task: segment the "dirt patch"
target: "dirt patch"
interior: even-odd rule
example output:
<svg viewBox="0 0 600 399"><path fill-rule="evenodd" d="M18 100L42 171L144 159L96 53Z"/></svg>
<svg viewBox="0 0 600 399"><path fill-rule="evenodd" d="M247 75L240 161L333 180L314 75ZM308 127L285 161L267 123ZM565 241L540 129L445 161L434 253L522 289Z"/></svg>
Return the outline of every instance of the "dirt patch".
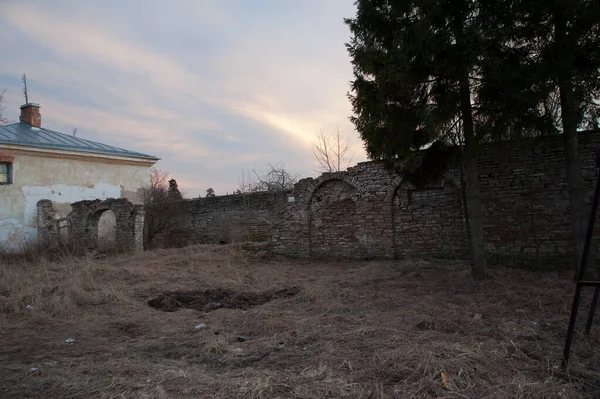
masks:
<svg viewBox="0 0 600 399"><path fill-rule="evenodd" d="M415 325L418 330L425 331L430 330L445 333L454 333L459 332L463 333L462 329L450 322L441 320L436 321L430 320L424 320Z"/></svg>
<svg viewBox="0 0 600 399"><path fill-rule="evenodd" d="M263 292L238 292L233 290L221 289L214 289L190 291L182 291L164 292L147 302L149 306L167 312L175 311L181 309L194 309L199 311L208 312L221 308L240 309L247 309L264 304L276 299L287 298L294 296L301 290L297 287L289 287L279 290L275 290Z"/></svg>
<svg viewBox="0 0 600 399"><path fill-rule="evenodd" d="M111 330L117 333L117 334L125 336L131 338L137 338L142 335L143 335L144 331L143 327L136 324L137 323L121 322L114 322L110 324Z"/></svg>
<svg viewBox="0 0 600 399"><path fill-rule="evenodd" d="M303 399L324 398L388 399L399 398L600 398L600 323L595 323L589 336L583 333L588 306L581 310L568 370L560 366L573 293L572 273L545 273L490 267L495 280L475 281L470 277L470 264L456 261L428 261L414 260L333 262L280 259L255 260L237 246L217 245L152 251L103 259L73 258L60 263L41 262L1 264L0 281L0 299L0 397L8 399L123 397L244 399L289 398ZM165 291L201 290L199 308L241 302L244 308L274 297L281 287L302 287L298 295L241 311L227 310L205 313L188 310L164 312L149 307L147 301L162 294L168 308L191 307L188 301ZM581 304L589 305L594 291L586 289ZM89 306L94 299L103 299L102 306ZM204 290L217 287L233 290L210 290L208 295ZM220 292L216 299L209 293Z"/></svg>

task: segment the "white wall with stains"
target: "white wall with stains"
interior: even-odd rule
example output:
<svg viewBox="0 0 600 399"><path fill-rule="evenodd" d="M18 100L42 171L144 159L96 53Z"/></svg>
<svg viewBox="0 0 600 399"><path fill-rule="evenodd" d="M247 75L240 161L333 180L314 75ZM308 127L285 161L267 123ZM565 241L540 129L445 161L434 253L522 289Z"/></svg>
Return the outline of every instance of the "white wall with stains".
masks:
<svg viewBox="0 0 600 399"><path fill-rule="evenodd" d="M127 164L109 159L88 161L81 157L77 159L64 159L36 154L20 155L18 151L12 151L14 158L12 169L12 184L0 186L0 249L18 248L29 242L37 239L37 202L42 199L48 199L54 202L54 207L59 213L58 217L66 216L71 210L70 204L76 201L125 197L138 204L137 189L150 182L150 163L143 163L136 165ZM100 226L101 230L110 230L111 226ZM0 147L0 153L6 152Z"/></svg>

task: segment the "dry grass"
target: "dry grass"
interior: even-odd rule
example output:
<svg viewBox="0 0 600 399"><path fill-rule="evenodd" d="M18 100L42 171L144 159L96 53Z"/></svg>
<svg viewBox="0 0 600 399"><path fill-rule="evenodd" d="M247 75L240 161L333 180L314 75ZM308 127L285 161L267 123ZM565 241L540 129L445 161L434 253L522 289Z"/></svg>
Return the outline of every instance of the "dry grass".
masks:
<svg viewBox="0 0 600 399"><path fill-rule="evenodd" d="M473 282L464 263L448 261L332 262L315 263L267 259L234 246L198 246L174 250L158 250L132 256L116 256L103 259L70 258L54 263L42 258L5 261L0 270L0 398L406 398L577 398L598 396L600 381L600 326L596 326L591 336L576 335L570 371L565 372L558 368L573 290L569 275L493 270L493 280ZM248 310L221 309L205 314L190 310L165 313L149 307L145 302L163 291L223 288L245 291L261 291L299 285L303 290L293 298L275 300ZM235 340L240 334L249 337L245 343ZM207 323L206 329L194 329L197 323Z"/></svg>

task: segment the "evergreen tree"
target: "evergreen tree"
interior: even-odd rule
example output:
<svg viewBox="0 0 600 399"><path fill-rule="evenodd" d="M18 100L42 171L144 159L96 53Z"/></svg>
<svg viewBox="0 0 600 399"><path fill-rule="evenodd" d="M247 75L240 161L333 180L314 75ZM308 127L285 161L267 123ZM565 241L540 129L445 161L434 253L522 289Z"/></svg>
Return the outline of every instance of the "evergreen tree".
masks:
<svg viewBox="0 0 600 399"><path fill-rule="evenodd" d="M210 188L206 190L206 196L204 196L208 198L211 197L215 197L214 189Z"/></svg>
<svg viewBox="0 0 600 399"><path fill-rule="evenodd" d="M460 125L464 151L461 155L466 169L469 236L472 256L472 277L479 279L486 277L486 266L480 192L476 158L478 144L483 138L477 126L478 114L471 101L476 97L483 54L483 42L486 36L492 35L491 28L484 21L477 2L465 0L358 0L356 17L345 21L351 29L352 37L347 47L351 57L355 76L350 97L354 112L351 119L366 145L369 158L383 160L389 168L400 159L406 160L404 170L407 177L416 151L429 146L428 152L447 155L448 145L455 136L456 126ZM432 171L440 173L447 167L438 160ZM427 176L417 174L412 177L422 182Z"/></svg>
<svg viewBox="0 0 600 399"><path fill-rule="evenodd" d="M563 134L564 139L571 222L575 247L574 270L578 268L585 238L586 226L585 191L582 178L577 129L598 126L600 87L599 73L600 67L600 2L587 0L499 0L490 2L491 6L487 11L492 25L504 27L498 33L497 40L489 46L489 60L481 94L489 105L498 110L495 120L511 121L512 125L548 132L558 132ZM549 102L553 99L557 104L554 116L548 113Z"/></svg>
<svg viewBox="0 0 600 399"><path fill-rule="evenodd" d="M168 195L170 199L174 200L178 200L183 199L182 195L179 189L178 190L178 185L175 179L170 179L168 182L169 187L168 188Z"/></svg>

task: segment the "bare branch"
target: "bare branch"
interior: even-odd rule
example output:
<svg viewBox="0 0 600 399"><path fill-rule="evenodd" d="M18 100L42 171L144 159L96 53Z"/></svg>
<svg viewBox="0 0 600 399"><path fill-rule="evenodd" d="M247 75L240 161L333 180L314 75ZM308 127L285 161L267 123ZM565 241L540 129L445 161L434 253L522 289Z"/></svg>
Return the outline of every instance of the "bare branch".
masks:
<svg viewBox="0 0 600 399"><path fill-rule="evenodd" d="M268 164L268 168L261 170L256 169L256 167L249 172L246 181L246 176L242 177L239 188L236 193L267 192L277 192L292 189L294 185L299 179L299 174L288 172L285 168L284 164Z"/></svg>
<svg viewBox="0 0 600 399"><path fill-rule="evenodd" d="M169 172L161 170L162 169L152 168L150 173L151 175L151 182L150 186L154 188L161 186L165 184L169 176Z"/></svg>
<svg viewBox="0 0 600 399"><path fill-rule="evenodd" d="M313 144L313 149L312 153L313 157L320 167L320 170L314 170L317 172L333 172L340 171L350 166L354 153L348 157L349 146L347 137L343 136L338 127L335 132L329 132L322 128L316 136L316 140Z"/></svg>
<svg viewBox="0 0 600 399"><path fill-rule="evenodd" d="M169 188L167 182L170 173L152 167L150 174L150 183L138 190L139 200L144 204L145 216L145 227L146 243L149 247L156 235L166 232L174 225L175 219L179 214L180 208L177 204L177 199L173 195L169 195Z"/></svg>

